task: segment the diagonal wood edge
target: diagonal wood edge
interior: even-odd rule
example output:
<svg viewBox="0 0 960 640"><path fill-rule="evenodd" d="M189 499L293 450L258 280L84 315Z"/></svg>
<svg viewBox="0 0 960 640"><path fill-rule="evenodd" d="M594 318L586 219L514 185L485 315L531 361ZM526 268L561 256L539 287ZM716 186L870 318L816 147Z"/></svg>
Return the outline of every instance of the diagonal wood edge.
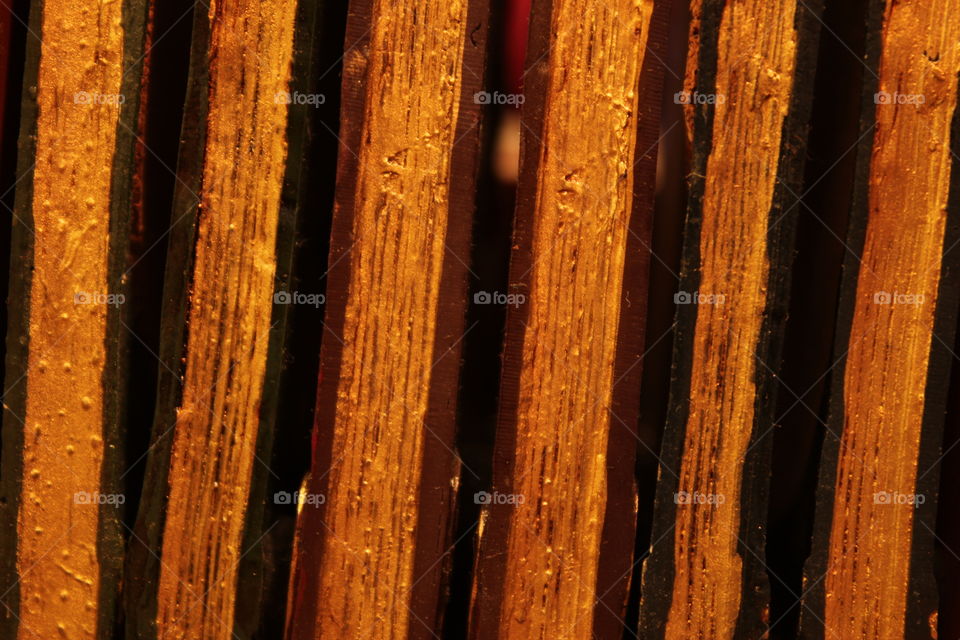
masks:
<svg viewBox="0 0 960 640"><path fill-rule="evenodd" d="M803 621L803 637L892 637L928 637L936 618L928 603L936 596L928 573L933 540L921 523L933 527L936 495L935 466L943 418L948 361L935 335L949 344L956 313L956 286L940 276L956 268L946 254L945 238L955 238L955 186L950 149L955 142L957 49L944 15L957 9L949 3L932 7L909 2L888 7L876 2L872 6L868 63L878 74L865 82L863 128L869 134L858 159L858 195L851 222L850 243L860 263L847 268L836 350L845 353L844 368L835 378L832 392L830 426L843 440L829 438L824 445L813 555L807 565L805 579L811 586ZM885 95L923 97L922 103L883 99ZM923 503L903 504L899 497L923 495ZM861 573L868 566L872 579Z"/></svg>
<svg viewBox="0 0 960 640"><path fill-rule="evenodd" d="M20 595L17 561L18 533L18 518L22 489L24 431L21 422L26 410L26 384L11 384L25 379L28 373L29 333L30 305L23 303L8 306L3 406L3 420L2 473L0 477L0 565L0 586L3 590L0 600L0 635L16 639L19 621ZM35 93L37 83L41 44L42 22L35 17L31 27L36 35L27 38L21 110L20 140L18 146L17 175L22 177L15 193L13 228L11 234L11 264L32 265L34 260L33 212L32 207L38 106ZM29 268L11 269L9 277L8 300L28 301L33 284L33 270ZM43 12L43 0L32 0L31 15L38 16Z"/></svg>
<svg viewBox="0 0 960 640"><path fill-rule="evenodd" d="M330 425L335 418L336 386L323 384L323 380L335 380L339 378L340 360L335 342L343 334L344 316L350 264L349 251L352 244L352 231L349 219L355 205L355 191L351 187L356 180L359 158L353 150L359 147L364 123L364 103L367 69L366 61L370 45L370 17L374 0L354 0L350 3L344 39L344 61L341 100L337 177L326 286L326 305L321 352L316 414L311 446L311 473L302 486L307 492L322 495L325 489L326 472L332 465L332 440L321 433L319 425ZM289 640L313 640L317 635L316 602L319 591L319 573L315 564L323 552L326 504L311 508L298 511L288 597L285 637ZM346 65L348 55L353 63Z"/></svg>
<svg viewBox="0 0 960 640"><path fill-rule="evenodd" d="M410 595L408 637L429 640L442 630L450 566L448 556L453 542L455 502L461 474L474 472L462 469L454 447L462 345L469 327L465 327L468 266L471 251L471 235L476 197L475 187L479 168L482 119L482 106L478 105L475 96L484 86L490 7L488 0L471 0L468 7L462 65L465 70L461 75L460 102L450 165L449 216L445 242L446 247L439 290L437 317L443 320L434 338L431 388L429 393L426 423L429 430L423 446L417 529L418 533L413 572L414 580Z"/></svg>
<svg viewBox="0 0 960 640"><path fill-rule="evenodd" d="M612 419L607 446L607 494L595 590L598 601L594 608L593 634L597 637L617 637L629 632L625 622L627 603L638 559L634 557L638 504L636 461L639 444L637 430L640 413L640 387L643 371L647 329L648 296L657 169L661 136L662 93L665 79L670 15L678 9L672 0L655 1L642 61L638 89L636 148L633 155L633 200L624 266L624 280L617 340L611 408Z"/></svg>
<svg viewBox="0 0 960 640"><path fill-rule="evenodd" d="M289 89L296 1L278 2L269 17L251 5L223 5L210 12L210 86L201 214L198 222L196 254L190 297L190 325L183 390L171 447L169 489L157 599L157 633L168 638L232 638L238 564L246 550L241 548L242 530L254 463L274 293L276 237L286 153L287 102L278 97ZM208 286L222 281L223 287Z"/></svg>
<svg viewBox="0 0 960 640"><path fill-rule="evenodd" d="M193 14L189 67L184 113L193 115L182 120L164 275L156 401L139 508L125 555L123 601L125 633L132 638L151 640L156 639L157 591L161 563L162 537L166 514L169 465L174 429L181 400L181 381L184 375L189 291L194 266L197 218L202 182L202 169L206 140L209 76L207 53L209 42L209 21L205 13L201 11Z"/></svg>

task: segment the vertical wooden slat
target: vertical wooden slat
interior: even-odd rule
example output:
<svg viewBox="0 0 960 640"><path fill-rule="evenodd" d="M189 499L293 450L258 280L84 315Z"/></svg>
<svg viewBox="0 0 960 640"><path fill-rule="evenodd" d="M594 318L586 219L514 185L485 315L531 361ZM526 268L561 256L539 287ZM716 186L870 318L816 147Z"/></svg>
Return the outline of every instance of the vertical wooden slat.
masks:
<svg viewBox="0 0 960 640"><path fill-rule="evenodd" d="M297 555L291 595L290 637L300 639L323 637L433 637L440 629L439 599L459 470L452 450L460 343L462 338L475 160L479 136L476 92L480 87L487 7L484 1L455 0L451 2L357 0L350 5L344 61L340 157L327 290L328 318L323 342L312 475L306 491L326 496L322 509L306 504L300 514Z"/></svg>
<svg viewBox="0 0 960 640"><path fill-rule="evenodd" d="M4 413L3 480L2 581L4 611L0 618L0 635L6 638L106 638L113 630L121 557L119 522L124 496L119 489L119 428L123 404L123 277L130 209L131 173L146 12L145 3L50 2L33 2L26 68L14 223Z"/></svg>
<svg viewBox="0 0 960 640"><path fill-rule="evenodd" d="M813 556L807 566L803 634L810 638L936 638L936 587L933 581L933 552L939 453L957 308L957 215L960 194L956 155L959 128L957 75L960 70L960 2L943 0L936 2L871 3L867 61L870 71L864 91L863 142L859 158L857 192L848 240L852 253L846 264L836 349L842 364L833 382L829 435L824 445Z"/></svg>
<svg viewBox="0 0 960 640"><path fill-rule="evenodd" d="M238 576L242 560L263 534L249 541L249 527L260 528L264 478L253 471L259 454L267 458L275 409L272 392L280 366L279 351L288 304L275 304L277 264L288 271L296 201L280 204L284 181L300 177L302 152L287 165L288 111L302 115L308 104L289 107L297 1L275 3L267 15L261 6L246 3L221 5L195 14L191 68L171 232L161 336L161 377L144 495L128 562L127 628L130 635L141 638L233 638Z"/></svg>
<svg viewBox="0 0 960 640"><path fill-rule="evenodd" d="M217 5L210 15L210 89L200 214L191 291L185 377L170 458L169 488L157 599L157 632L163 638L232 638L237 567L245 551L240 545L255 455L274 294L276 236L286 152L287 105L275 96L288 93L296 1L273 4L268 17L256 4Z"/></svg>
<svg viewBox="0 0 960 640"><path fill-rule="evenodd" d="M279 536L281 510L289 508L288 491L270 492L271 482L283 472L274 461L274 440L284 430L296 432L288 422L284 423L281 405L303 389L312 389L312 378L307 386L288 365L296 358L316 357L318 353L295 341L293 330L297 305L305 303L316 309L322 308L322 296L312 281L298 277L295 267L302 231L320 211L321 203L315 200L313 182L326 181L332 185L332 176L310 162L311 157L316 157L318 109L333 97L320 92L317 49L325 5L324 0L299 0L294 25L295 31L289 95L315 96L312 101L291 100L288 109L286 133L287 158L280 200L276 246L275 299L285 300L285 304L274 304L261 401L259 409L260 421L257 437L256 454L258 461L253 468L242 542L244 554L237 568L238 591L235 603L235 633L241 637L282 634L284 612L268 612L272 598L282 602L286 595L285 584L272 584L268 577L280 559L293 554L272 548ZM307 393L306 398L314 400L313 393ZM293 543L291 534L286 540Z"/></svg>
<svg viewBox="0 0 960 640"><path fill-rule="evenodd" d="M694 108L693 165L678 309L670 408L664 437L651 554L644 569L640 632L643 638L718 638L761 637L765 630L768 596L763 539L776 378L790 264L817 33L813 3L704 0L700 6L699 37L692 40L691 55L697 55L696 91L687 95Z"/></svg>
<svg viewBox="0 0 960 640"><path fill-rule="evenodd" d="M636 518L635 458L641 352L643 348L650 233L662 71L654 56L662 57L669 2L582 3L555 0L534 2L526 66L522 160L510 281L516 304L509 308L492 497L481 519L479 556L471 621L472 638L615 637L623 633Z"/></svg>

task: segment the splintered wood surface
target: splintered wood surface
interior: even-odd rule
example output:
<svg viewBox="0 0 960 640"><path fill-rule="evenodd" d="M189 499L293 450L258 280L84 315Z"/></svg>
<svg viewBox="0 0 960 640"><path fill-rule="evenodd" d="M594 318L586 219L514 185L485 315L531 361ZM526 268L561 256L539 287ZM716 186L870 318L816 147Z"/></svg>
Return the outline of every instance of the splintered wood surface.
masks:
<svg viewBox="0 0 960 640"><path fill-rule="evenodd" d="M3 597L18 589L19 607L3 616L16 618L15 638L95 638L100 631L99 617L111 602L102 602L103 589L110 593L120 557L101 555L103 536L114 536L119 499L103 481L111 443L109 405L103 387L109 387L108 315L116 313L119 304L110 269L113 168L117 155L117 129L125 96L122 75L125 50L123 12L134 6L119 2L103 5L95 1L59 2L55 0L34 4L30 25L43 35L43 44L29 53L39 59L35 77L26 76L37 87L24 104L24 135L36 134L24 148L35 155L20 161L29 187L18 193L14 244L26 241L32 252L13 264L12 277L25 279L11 290L24 296L14 302L25 314L11 314L11 346L5 383L4 456L21 455L21 477L11 503L18 505L16 533L16 584L12 580ZM5 477L7 495L14 480Z"/></svg>
<svg viewBox="0 0 960 640"><path fill-rule="evenodd" d="M712 150L708 159L700 236L700 277L687 424L678 493L695 497L689 504L677 503L673 594L666 632L666 638L732 638L740 606L741 561L738 549L740 480L755 418L756 385L757 350L765 308L768 273L767 235L780 155L781 132L790 103L795 59L794 2L775 4L755 1L730 3L725 8L719 34L716 94L725 98L716 106ZM707 503L696 504L697 496L706 496Z"/></svg>
<svg viewBox="0 0 960 640"><path fill-rule="evenodd" d="M856 283L856 295L843 380L842 398L835 398L833 411L842 413L842 436L836 465L825 594L825 638L903 638L910 587L915 535L927 536L916 520L920 509L931 509L934 497L917 491L917 475L928 475L930 468L918 468L922 432L930 394L941 395L947 379L931 380L927 374L932 349L939 349L933 330L938 309L952 170L951 129L957 105L957 77L960 67L960 1L941 1L888 3L884 13L875 118L876 122L869 171L869 214Z"/></svg>
<svg viewBox="0 0 960 640"><path fill-rule="evenodd" d="M277 96L287 93L293 48L295 0L272 3L268 14L254 3L217 5L210 15L210 87L202 193L189 312L189 333L182 401L177 417L170 460L169 487L157 602L157 635L168 639L232 638L237 565L245 551L241 545L260 415L259 411L274 297L275 245L286 150L287 104Z"/></svg>
<svg viewBox="0 0 960 640"><path fill-rule="evenodd" d="M339 168L327 291L328 318L323 338L313 470L307 491L326 496L323 509L306 504L301 511L291 601L291 636L300 639L323 637L375 638L434 637L442 625L441 578L459 472L453 453L454 412L466 293L465 260L468 256L478 129L474 94L479 88L486 17L483 2L460 0L445 2L375 0L353 2L347 28Z"/></svg>
<svg viewBox="0 0 960 640"><path fill-rule="evenodd" d="M632 552L636 493L631 494L614 517L622 531L612 533L618 547L607 550L622 557L616 576L598 583L608 496L632 489L632 461L607 452L612 430L635 430L637 405L619 417L614 388L633 370L638 374L643 325L626 316L645 308L646 286L646 246L629 238L639 228L649 233L649 218L633 219L637 163L655 158L656 136L638 146L638 128L644 116L658 123L660 112L641 109L639 92L655 3L554 1L534 3L523 134L523 158L510 281L517 305L509 310L493 496L481 523L479 569L474 588L472 635L478 638L589 638L594 630L594 608L613 590L613 633L623 633L623 607ZM628 468L626 476L615 476L625 487L607 485L620 466ZM635 435L619 441L621 448L636 447ZM644 279L640 290L625 280ZM646 178L641 193L653 197ZM647 88L659 96L659 88L653 83ZM657 8L666 16L667 2Z"/></svg>

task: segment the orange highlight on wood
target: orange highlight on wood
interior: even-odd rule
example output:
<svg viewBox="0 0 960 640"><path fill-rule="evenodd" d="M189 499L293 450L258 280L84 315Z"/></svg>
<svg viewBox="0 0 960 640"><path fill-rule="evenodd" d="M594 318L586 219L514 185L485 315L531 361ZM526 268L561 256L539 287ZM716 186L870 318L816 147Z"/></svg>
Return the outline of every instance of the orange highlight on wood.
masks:
<svg viewBox="0 0 960 640"><path fill-rule="evenodd" d="M614 422L610 414L628 232L632 207L639 98L637 92L653 8L653 1L578 2L555 0L552 6L548 93L541 131L524 130L524 135L541 137L537 179L532 248L528 324L525 330L517 412L513 492L523 496L523 504L490 508L512 509L499 629L499 638L583 638L592 636L599 554L606 500L608 430L631 427Z"/></svg>
<svg viewBox="0 0 960 640"><path fill-rule="evenodd" d="M826 637L847 640L903 638L916 498L912 490L918 473L929 471L917 468L928 366L940 280L951 167L954 160L950 150L951 123L957 106L957 75L960 70L960 4L957 0L907 1L888 4L885 10L873 150L870 171L869 213L844 378L844 425L838 463L825 593Z"/></svg>
<svg viewBox="0 0 960 640"><path fill-rule="evenodd" d="M19 640L42 638L93 639L96 632L101 569L97 559L99 510L117 507L99 504L104 453L103 382L108 294L108 262L111 178L119 113L123 48L120 1L104 4L89 0L46 0L43 4L43 41L38 72L36 162L33 172L34 269L30 297L30 343L27 386L23 457L23 490L18 517L18 571L20 578Z"/></svg>
<svg viewBox="0 0 960 640"><path fill-rule="evenodd" d="M189 319L189 338L183 396L174 435L158 597L157 632L165 640L225 640L232 639L237 570L245 550L241 546L259 423L259 411L274 295L275 247L282 181L285 171L287 107L282 95L289 91L296 0L281 0L265 5L254 2L213 4L210 11L210 98L202 196Z"/></svg>
<svg viewBox="0 0 960 640"><path fill-rule="evenodd" d="M345 75L356 65L368 65L361 147L350 151L359 155L348 300L345 312L327 501L324 549L320 562L316 626L317 637L405 638L411 613L408 604L416 577L413 573L424 438L434 437L424 429L433 364L443 354L433 354L448 216L461 215L448 209L451 161L461 96L461 63L467 30L467 1L382 0L373 3L371 37L366 61L356 49L346 52Z"/></svg>
<svg viewBox="0 0 960 640"><path fill-rule="evenodd" d="M700 238L700 288L694 339L689 408L678 492L706 498L677 506L674 554L675 571L672 598L665 638L672 640L695 638L732 640L740 607L741 559L738 550L740 485L744 458L753 428L756 393L753 374L762 364L755 358L766 307L768 224L777 177L782 127L790 104L795 60L794 2L771 3L761 0L728 3L723 14L719 37L712 153L708 159Z"/></svg>

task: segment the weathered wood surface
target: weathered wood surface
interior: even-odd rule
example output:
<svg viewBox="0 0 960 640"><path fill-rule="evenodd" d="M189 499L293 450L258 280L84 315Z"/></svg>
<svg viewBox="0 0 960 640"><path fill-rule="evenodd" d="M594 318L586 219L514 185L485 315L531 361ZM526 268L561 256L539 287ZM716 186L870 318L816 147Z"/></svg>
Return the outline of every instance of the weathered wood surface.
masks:
<svg viewBox="0 0 960 640"><path fill-rule="evenodd" d="M764 632L769 597L763 547L772 422L794 230L817 37L814 9L795 3L705 1L698 6L690 54L698 59L687 80L696 77L695 90L684 95L693 108L693 163L678 308L671 400L662 451L651 552L644 568L640 631L644 638L721 638L760 637Z"/></svg>
<svg viewBox="0 0 960 640"><path fill-rule="evenodd" d="M957 75L960 70L960 4L950 1L935 2L871 3L870 7L861 148L848 244L852 252L846 264L835 351L842 364L833 382L829 426L834 435L824 442L813 555L806 568L802 633L804 638L935 638L937 614L933 556L939 454L957 309L957 264L954 246L958 239L957 112Z"/></svg>
<svg viewBox="0 0 960 640"><path fill-rule="evenodd" d="M18 151L13 159L9 126L0 129L0 181L17 184L11 237L0 483L0 638L183 640L362 638L600 638L687 639L792 638L801 614L800 638L894 640L938 637L937 589L949 594L950 522L936 520L941 467L953 478L941 442L960 297L960 113L960 0L860 0L825 19L833 46L819 46L821 0L533 0L523 85L521 139L498 130L498 167L522 139L515 229L492 234L512 249L508 286L468 296L470 267L507 261L481 255L491 223L471 228L486 154L480 112L496 116L505 96L487 93L486 57L510 69L525 66L487 46L489 0L276 0L159 7L155 0L19 0L1 9L0 114L11 106L4 70L25 76ZM684 188L657 168L665 62L684 58L675 75L687 138L659 165L689 165L683 261L675 304L649 308L650 263L654 250L653 199ZM676 312L671 375L641 390L646 324ZM661 408L668 407L652 510L638 489L637 447L658 438ZM496 376L477 353L497 354L504 338L498 416L459 405L487 369L491 407ZM176 25L189 68L148 51ZM24 70L12 21L30 4ZM846 79L843 113L828 114L831 89ZM465 318L470 304L507 306L505 335L498 310ZM820 109L809 151L806 129L815 92ZM668 15L691 13L673 25L676 48L667 52ZM458 444L482 465L479 475L459 458ZM342 66L343 102L328 90ZM186 89L184 112L162 113ZM837 66L820 50L852 56ZM795 228L810 234L795 247Z"/></svg>
<svg viewBox="0 0 960 640"><path fill-rule="evenodd" d="M287 131L296 1L277 3L269 17L252 5L225 5L209 15L198 11L194 25L193 77L187 102L205 117L198 124L190 108L185 116L180 188L170 220L174 226L168 258L160 361L169 368L161 383L146 485L165 488L145 498L131 550L128 574L135 572L127 602L129 632L140 638L233 638L239 564L251 548L244 544L247 524L260 528L264 480L253 472L260 452L269 447L274 405L264 401L265 381L275 384L276 373L268 374L268 363L278 371L282 331L274 328L285 319L287 304L275 304L278 246L288 269L291 238L277 238L281 220L281 197L287 165ZM292 171L300 172L299 156Z"/></svg>
<svg viewBox="0 0 960 640"><path fill-rule="evenodd" d="M4 383L2 512L0 584L4 609L0 619L0 635L6 638L106 638L112 633L122 557L119 520L125 498L118 485L124 377L121 320L125 298L122 279L130 211L131 175L146 9L144 2L47 2L31 5L11 256L7 357Z"/></svg>
<svg viewBox="0 0 960 640"><path fill-rule="evenodd" d="M471 629L474 638L579 637L615 637L623 633L636 521L635 459L641 353L643 349L654 169L659 130L660 62L669 2L579 3L554 0L534 3L527 60L520 180L511 266L508 319L492 497L481 518Z"/></svg>
<svg viewBox="0 0 960 640"><path fill-rule="evenodd" d="M195 12L193 18L187 87L177 160L164 274L158 355L159 362L154 414L139 507L124 559L124 580L123 601L125 634L139 640L152 640L157 637L157 590L161 568L161 550L168 491L168 479L171 450L182 394L182 382L185 372L186 321L189 311L189 289L192 278L198 216L202 181L208 107L209 71L207 56L210 28L209 18L201 12Z"/></svg>
<svg viewBox="0 0 960 640"><path fill-rule="evenodd" d="M479 104L474 95L481 87L487 12L486 1L460 0L443 4L418 0L395 2L360 0L351 3L345 47L340 156L327 289L328 310L322 352L312 473L304 491L314 502L302 505L291 594L289 637L304 640L319 637L432 637L441 628L443 584L459 470L454 447L455 407L466 290L466 271L478 135Z"/></svg>

